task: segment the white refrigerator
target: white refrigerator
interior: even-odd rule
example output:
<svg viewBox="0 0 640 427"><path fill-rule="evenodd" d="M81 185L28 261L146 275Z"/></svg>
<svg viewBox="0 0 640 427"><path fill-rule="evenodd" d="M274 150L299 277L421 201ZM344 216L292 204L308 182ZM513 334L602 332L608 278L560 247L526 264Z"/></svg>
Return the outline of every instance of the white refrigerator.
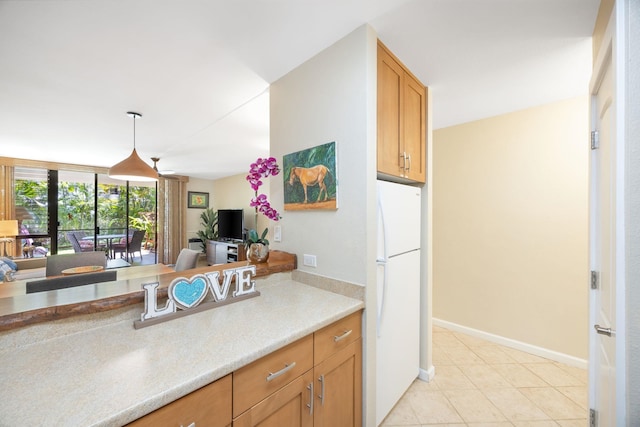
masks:
<svg viewBox="0 0 640 427"><path fill-rule="evenodd" d="M376 405L376 425L379 425L419 374L420 310L420 229L421 207L420 188L378 180L377 184L378 200L377 300Z"/></svg>

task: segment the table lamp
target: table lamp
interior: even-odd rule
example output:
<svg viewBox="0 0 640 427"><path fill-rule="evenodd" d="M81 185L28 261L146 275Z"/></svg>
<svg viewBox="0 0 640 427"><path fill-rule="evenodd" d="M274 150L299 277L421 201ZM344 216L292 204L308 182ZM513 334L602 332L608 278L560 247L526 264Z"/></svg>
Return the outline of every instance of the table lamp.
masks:
<svg viewBox="0 0 640 427"><path fill-rule="evenodd" d="M0 220L0 237L1 235L0 241L3 245L3 253L5 258L9 256L6 249L6 244L14 242L14 237L18 235L18 220Z"/></svg>

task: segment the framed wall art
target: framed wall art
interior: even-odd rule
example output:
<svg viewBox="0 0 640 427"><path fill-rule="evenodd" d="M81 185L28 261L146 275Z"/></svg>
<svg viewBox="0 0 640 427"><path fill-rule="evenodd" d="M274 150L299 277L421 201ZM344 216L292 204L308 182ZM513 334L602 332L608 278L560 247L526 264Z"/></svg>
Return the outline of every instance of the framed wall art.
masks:
<svg viewBox="0 0 640 427"><path fill-rule="evenodd" d="M333 210L338 209L337 200L338 183L337 176L337 160L336 141L324 144L283 156L284 202L284 210L308 210L312 209Z"/></svg>
<svg viewBox="0 0 640 427"><path fill-rule="evenodd" d="M209 193L205 192L196 192L188 191L188 208L194 208L205 209L209 207Z"/></svg>

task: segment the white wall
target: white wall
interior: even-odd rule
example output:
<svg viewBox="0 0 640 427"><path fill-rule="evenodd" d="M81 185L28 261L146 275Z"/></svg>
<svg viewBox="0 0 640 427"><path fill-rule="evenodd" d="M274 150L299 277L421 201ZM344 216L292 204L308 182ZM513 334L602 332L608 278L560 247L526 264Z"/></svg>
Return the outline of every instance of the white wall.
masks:
<svg viewBox="0 0 640 427"><path fill-rule="evenodd" d="M281 163L285 154L333 141L337 143L338 183L338 210L325 210L283 211L283 180L280 175L271 181L271 204L281 212L282 244L274 244L274 248L295 253L298 257L298 266L300 270L361 284L366 283L367 207L370 196L367 192L367 181L375 180L375 170L371 167L375 160L375 140L369 143L368 125L370 96L367 78L370 59L367 55L368 32L362 27L272 84L270 91L271 105L271 153ZM302 266L303 253L317 255L317 268Z"/></svg>
<svg viewBox="0 0 640 427"><path fill-rule="evenodd" d="M627 38L628 45L626 66L627 78L627 123L626 150L628 173L628 180L626 184L627 213L625 212L627 232L626 237L628 243L627 262L627 293L626 297L627 331L627 417L628 425L632 425L640 420L640 356L640 199L640 102L640 69L637 65L640 60L640 3L636 1L626 1L626 6L629 19L627 23L628 27Z"/></svg>
<svg viewBox="0 0 640 427"><path fill-rule="evenodd" d="M281 162L285 154L333 141L337 142L338 170L338 209L334 211L283 211L283 179L271 178L271 204L282 213L282 244L273 243L273 248L295 253L298 258L298 269L312 273L362 285L375 283L375 226L376 204L375 187L376 169L376 35L370 27L364 25L271 85L270 91L271 105L271 154ZM365 309L365 390L365 425L375 425L375 341L367 338L375 336L375 316L368 316ZM365 305L375 307L375 286L366 286ZM302 266L303 253L317 255L317 268Z"/></svg>

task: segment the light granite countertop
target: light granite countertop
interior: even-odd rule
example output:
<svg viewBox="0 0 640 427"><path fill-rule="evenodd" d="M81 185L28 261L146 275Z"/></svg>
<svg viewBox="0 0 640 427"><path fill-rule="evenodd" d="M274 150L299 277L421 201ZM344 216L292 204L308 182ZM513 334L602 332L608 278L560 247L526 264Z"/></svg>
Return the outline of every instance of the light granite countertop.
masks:
<svg viewBox="0 0 640 427"><path fill-rule="evenodd" d="M118 426L126 424L247 364L362 308L362 301L286 279L258 286L260 296L137 330L133 326L133 320L142 310L141 305L121 312L107 322L101 321L87 328L68 318L53 328L42 327L31 331L38 338L29 344L20 341L25 338L15 334L0 335L0 426ZM60 328L69 332L60 333Z"/></svg>

